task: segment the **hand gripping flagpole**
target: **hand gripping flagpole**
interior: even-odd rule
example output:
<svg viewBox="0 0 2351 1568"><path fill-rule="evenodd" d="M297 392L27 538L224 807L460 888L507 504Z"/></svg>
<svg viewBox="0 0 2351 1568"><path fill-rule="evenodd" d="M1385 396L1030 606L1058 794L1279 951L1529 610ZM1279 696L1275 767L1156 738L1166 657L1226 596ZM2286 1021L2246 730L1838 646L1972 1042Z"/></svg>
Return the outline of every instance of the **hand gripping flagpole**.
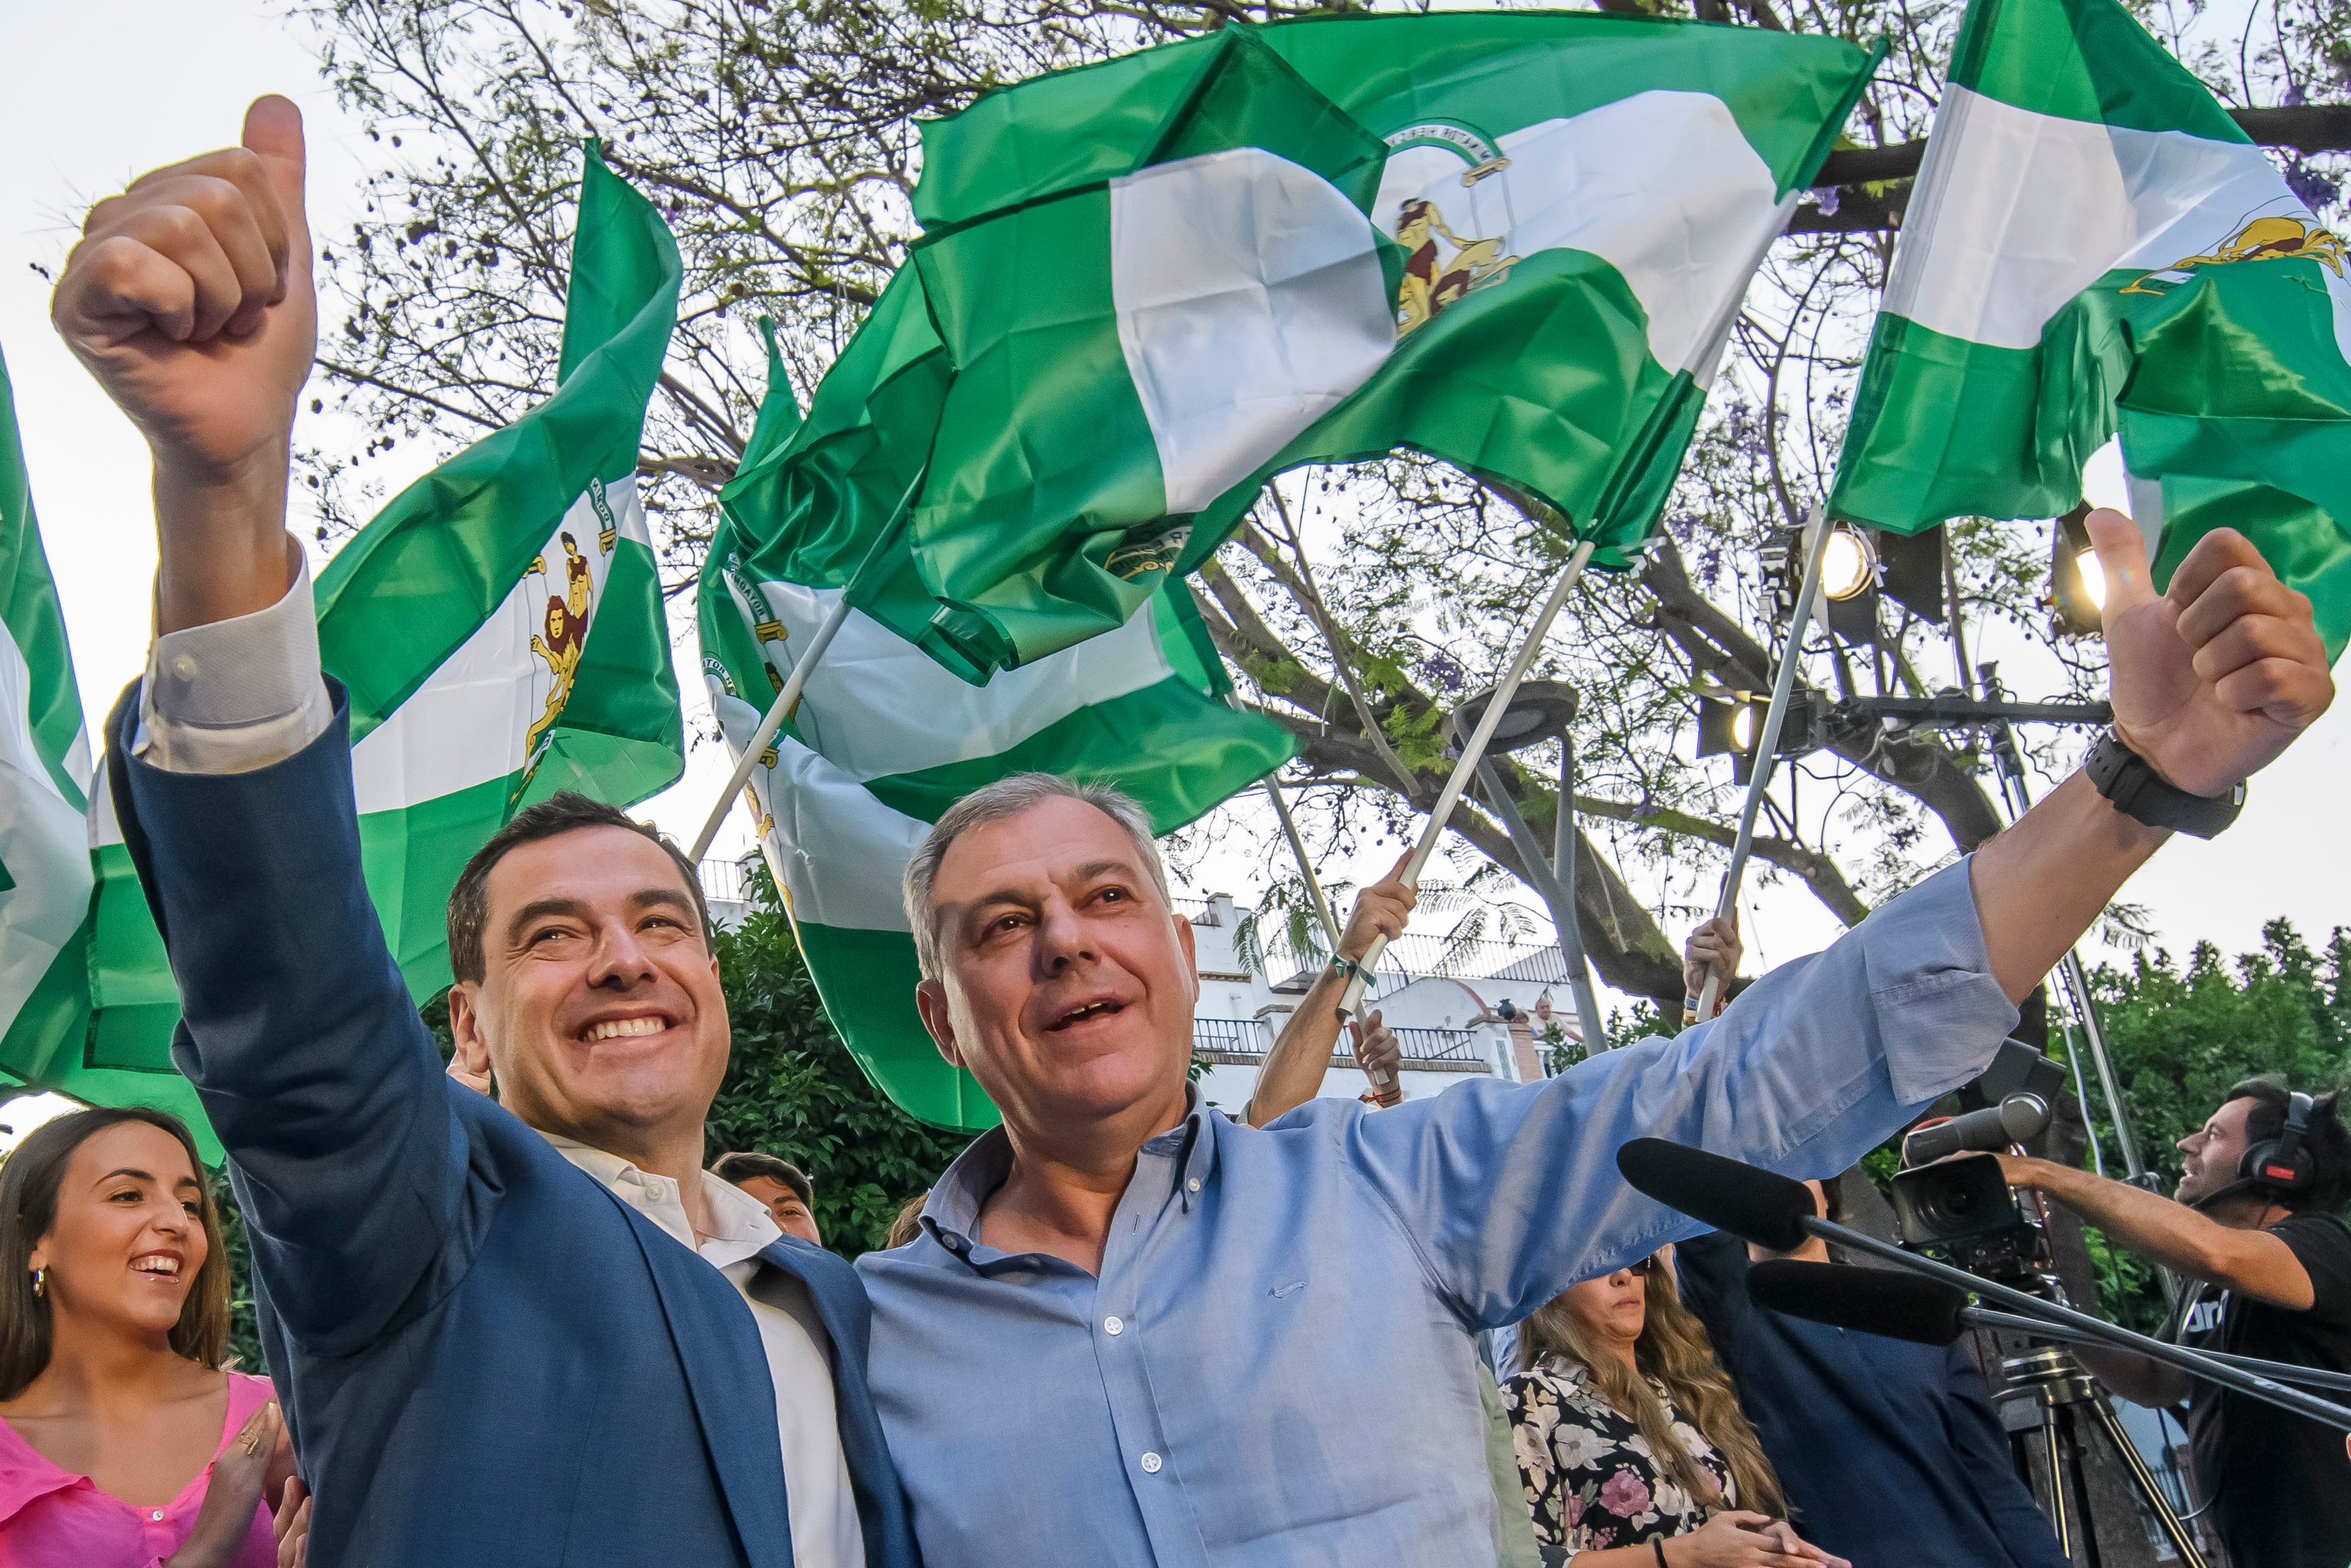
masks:
<svg viewBox="0 0 2351 1568"><path fill-rule="evenodd" d="M915 476L889 523L871 547L840 598L814 634L806 651L796 661L783 685L736 762L729 778L695 839L688 859L698 867L732 806L785 719L796 710L810 675L849 616L852 591L903 531L927 471L926 466Z"/></svg>
<svg viewBox="0 0 2351 1568"><path fill-rule="evenodd" d="M1416 889L1420 874L1437 844L1450 815L1474 775L1495 730L1565 601L1593 554L1594 541L1580 541L1536 616L1516 654L1487 702L1477 727L1463 746L1459 758L1431 810L1426 827L1405 863L1401 879L1405 886ZM1362 959L1353 965L1337 1009L1343 1020L1358 1017L1365 988L1387 946L1385 937L1375 937ZM1395 1087L1393 1082L1374 1086L1384 1092Z"/></svg>
<svg viewBox="0 0 2351 1568"><path fill-rule="evenodd" d="M1758 740L1750 782L1731 856L1716 912L1716 918L1733 919L1743 870L1751 851L1755 825L1770 779L1820 583L1825 543L1831 531L1821 506L1815 505L1807 517L1802 538L1804 570L1761 735ZM1710 968L1698 1004L1698 1019L1702 1022L1709 1019L1727 977Z"/></svg>

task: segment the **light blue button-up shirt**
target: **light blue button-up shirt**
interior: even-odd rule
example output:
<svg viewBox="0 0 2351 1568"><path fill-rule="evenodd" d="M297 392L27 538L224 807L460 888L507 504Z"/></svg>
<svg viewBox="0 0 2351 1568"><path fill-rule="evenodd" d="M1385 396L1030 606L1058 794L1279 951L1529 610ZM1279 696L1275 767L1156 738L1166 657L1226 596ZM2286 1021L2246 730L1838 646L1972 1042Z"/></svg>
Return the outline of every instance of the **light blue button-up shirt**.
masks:
<svg viewBox="0 0 2351 1568"><path fill-rule="evenodd" d="M1387 1111L1319 1100L1258 1131L1202 1108L1145 1144L1111 1225L1099 1278L1050 1255L1005 1253L978 1241L980 1207L1008 1174L1012 1150L1000 1129L980 1138L946 1172L927 1202L922 1239L859 1260L875 1309L869 1377L913 1506L926 1568L1457 1565L1493 1562L1494 1496L1483 1458L1476 1332L1520 1320L1574 1281L1613 1270L1703 1228L1627 1188L1613 1157L1631 1137L1664 1136L1805 1177L1834 1175L1987 1064L2017 1014L1992 978L1963 862L1885 906L1824 952L1763 977L1713 1023L1604 1054L1539 1085L1477 1080Z"/></svg>

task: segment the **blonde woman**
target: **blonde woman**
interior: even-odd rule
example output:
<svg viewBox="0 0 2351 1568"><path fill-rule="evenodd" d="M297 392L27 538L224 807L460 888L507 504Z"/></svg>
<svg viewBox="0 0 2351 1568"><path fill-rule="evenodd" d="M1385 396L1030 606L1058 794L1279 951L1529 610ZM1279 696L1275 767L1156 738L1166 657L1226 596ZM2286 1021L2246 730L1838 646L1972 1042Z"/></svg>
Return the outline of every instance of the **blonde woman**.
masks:
<svg viewBox="0 0 2351 1568"><path fill-rule="evenodd" d="M1564 1551L1580 1568L1851 1568L1800 1539L1782 1517L1786 1507L1776 1478L1697 1319L1679 1303L1663 1253L1636 1265L1573 1287L1529 1318L1520 1330L1521 1373L1503 1385L1504 1404L1513 1421L1518 1458L1540 1544Z"/></svg>

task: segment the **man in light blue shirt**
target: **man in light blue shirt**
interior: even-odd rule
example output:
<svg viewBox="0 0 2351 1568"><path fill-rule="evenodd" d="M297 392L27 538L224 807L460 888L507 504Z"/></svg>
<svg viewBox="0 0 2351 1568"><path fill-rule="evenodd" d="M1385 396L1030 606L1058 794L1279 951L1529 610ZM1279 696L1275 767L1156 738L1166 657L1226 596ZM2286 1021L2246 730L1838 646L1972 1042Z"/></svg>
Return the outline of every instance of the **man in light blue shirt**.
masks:
<svg viewBox="0 0 2351 1568"><path fill-rule="evenodd" d="M1622 1184L1613 1156L1633 1136L1663 1136L1806 1177L1834 1174L1987 1064L2030 991L2166 836L2076 773L2006 834L1876 913L1825 952L1764 976L1713 1022L1603 1055L1540 1085L1477 1081L1387 1112L1320 1101L1254 1131L1199 1106L1186 1082L1196 994L1190 925L1174 914L1146 823L1123 798L1033 774L989 787L946 813L907 870L907 904L924 968L917 1003L944 1056L973 1071L1004 1115L935 1185L914 1244L860 1260L875 1310L870 1375L929 1568L1491 1563L1494 1498L1482 1460L1475 1333L1520 1320L1572 1283L1624 1265L1698 1228ZM2219 797L2282 751L2333 695L2310 612L2234 534L2209 535L2157 599L2138 532L2118 513L2090 519L2106 567L2116 736L2177 791ZM1759 1563L1809 1562L1767 1547Z"/></svg>

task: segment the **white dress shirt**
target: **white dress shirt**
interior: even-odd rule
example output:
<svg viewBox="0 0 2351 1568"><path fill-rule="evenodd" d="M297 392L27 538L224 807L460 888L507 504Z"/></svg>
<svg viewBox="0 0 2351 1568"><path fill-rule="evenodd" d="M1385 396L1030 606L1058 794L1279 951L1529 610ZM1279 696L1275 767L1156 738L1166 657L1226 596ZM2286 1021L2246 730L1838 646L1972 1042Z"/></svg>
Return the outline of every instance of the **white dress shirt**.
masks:
<svg viewBox="0 0 2351 1568"><path fill-rule="evenodd" d="M775 1395L794 1560L811 1568L864 1568L864 1542L837 1420L830 1340L802 1282L760 1262L755 1255L781 1237L764 1204L712 1175L698 1172L714 1229L698 1246L675 1181L573 1140L541 1132L565 1158L725 1274L743 1297L758 1327ZM288 537L290 587L276 605L246 615L157 637L152 649L132 748L149 765L166 771L219 775L258 770L298 753L331 726L333 707L321 677L312 589L299 547Z"/></svg>

